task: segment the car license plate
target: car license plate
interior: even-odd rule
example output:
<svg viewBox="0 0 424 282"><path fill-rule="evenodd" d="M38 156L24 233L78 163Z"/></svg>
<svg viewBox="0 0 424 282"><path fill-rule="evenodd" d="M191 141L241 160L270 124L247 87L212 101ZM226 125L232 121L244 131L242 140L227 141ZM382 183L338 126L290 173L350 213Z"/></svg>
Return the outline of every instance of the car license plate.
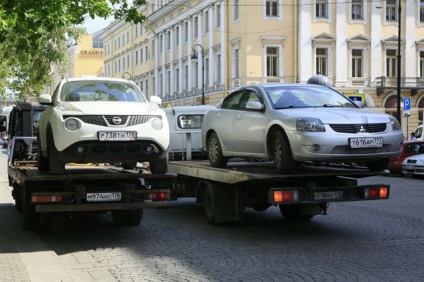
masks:
<svg viewBox="0 0 424 282"><path fill-rule="evenodd" d="M333 191L331 192L315 192L314 195L314 200L324 200L335 199L339 199L343 198L343 191Z"/></svg>
<svg viewBox="0 0 424 282"><path fill-rule="evenodd" d="M106 193L87 193L86 198L88 203L89 202L96 202L115 201L120 201L121 199L121 193L119 192L108 192Z"/></svg>
<svg viewBox="0 0 424 282"><path fill-rule="evenodd" d="M350 147L353 148L361 148L378 147L382 147L383 145L383 137L367 137L363 138L351 138L349 139Z"/></svg>
<svg viewBox="0 0 424 282"><path fill-rule="evenodd" d="M101 131L99 132L98 133L98 137L100 141L132 141L136 140L137 136L137 132L135 131Z"/></svg>
<svg viewBox="0 0 424 282"><path fill-rule="evenodd" d="M414 170L414 166L410 165L406 165L405 167L404 165L404 169L410 170Z"/></svg>

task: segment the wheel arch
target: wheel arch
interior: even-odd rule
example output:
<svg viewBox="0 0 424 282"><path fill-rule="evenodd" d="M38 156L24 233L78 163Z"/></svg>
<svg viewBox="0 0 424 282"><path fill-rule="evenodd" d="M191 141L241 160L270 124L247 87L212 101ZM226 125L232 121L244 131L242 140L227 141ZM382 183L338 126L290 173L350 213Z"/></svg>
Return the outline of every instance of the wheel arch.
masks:
<svg viewBox="0 0 424 282"><path fill-rule="evenodd" d="M266 150L268 157L268 158L272 158L272 151L269 149L272 148L273 137L275 133L275 132L279 131L283 132L284 136L287 138L288 138L286 133L284 129L279 125L278 124L274 124L269 128L266 139Z"/></svg>

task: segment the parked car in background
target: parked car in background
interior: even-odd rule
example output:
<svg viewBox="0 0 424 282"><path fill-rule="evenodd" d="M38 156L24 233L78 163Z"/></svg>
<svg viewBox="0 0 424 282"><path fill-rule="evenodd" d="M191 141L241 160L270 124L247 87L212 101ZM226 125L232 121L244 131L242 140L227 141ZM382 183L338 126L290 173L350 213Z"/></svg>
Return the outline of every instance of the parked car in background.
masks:
<svg viewBox="0 0 424 282"><path fill-rule="evenodd" d="M206 114L202 127L202 141L208 154L208 159L213 167L225 167L230 157L260 158L274 161L274 168L281 173L291 173L299 163L307 161L322 162L364 162L371 171L378 171L386 169L390 158L400 154L404 138L399 122L391 115L363 109L358 106L339 92L325 86L309 84L294 84L266 83L245 86L238 88L222 100L215 109L211 110Z"/></svg>
<svg viewBox="0 0 424 282"><path fill-rule="evenodd" d="M194 106L181 106L166 108L164 108L168 120L170 131L170 145L168 151L169 160L187 160L187 156L196 159L206 158L206 152L204 151L201 139L201 126L205 113L214 108L216 106L204 105L196 105ZM187 153L189 149L190 153Z"/></svg>
<svg viewBox="0 0 424 282"><path fill-rule="evenodd" d="M404 159L410 156L416 155L419 154L424 154L424 141L407 141L403 144L400 155L396 156L397 157L390 158L390 163L389 161L388 169L390 173L397 174L401 174L402 172L402 166Z"/></svg>
<svg viewBox="0 0 424 282"><path fill-rule="evenodd" d="M42 113L39 121L38 138L39 153L38 164L39 170L47 170L53 174L65 174L65 163L121 163L125 166L134 167L137 162L149 162L151 173L163 174L167 172L167 152L169 145L169 130L168 123L165 113L159 106L161 99L156 96L152 96L149 102L133 81L121 79L94 77L65 79L60 82L53 95L43 94L38 99L40 104L47 105L47 109Z"/></svg>
<svg viewBox="0 0 424 282"><path fill-rule="evenodd" d="M418 154L420 155L416 155L405 158L402 164L402 173L407 176L424 176L424 154Z"/></svg>
<svg viewBox="0 0 424 282"><path fill-rule="evenodd" d="M415 130L414 132L415 134L416 139L419 140L424 141L423 131L424 125L419 125Z"/></svg>

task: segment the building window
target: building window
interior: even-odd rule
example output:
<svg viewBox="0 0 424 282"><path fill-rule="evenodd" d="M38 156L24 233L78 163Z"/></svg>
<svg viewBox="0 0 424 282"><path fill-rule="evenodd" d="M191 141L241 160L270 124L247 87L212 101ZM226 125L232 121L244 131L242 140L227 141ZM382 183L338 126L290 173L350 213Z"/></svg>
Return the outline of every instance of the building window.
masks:
<svg viewBox="0 0 424 282"><path fill-rule="evenodd" d="M328 1L326 0L316 0L315 9L316 18L324 18L328 19Z"/></svg>
<svg viewBox="0 0 424 282"><path fill-rule="evenodd" d="M171 73L169 69L167 71L167 78L166 76L167 81L166 90L166 94L168 95L170 94L171 86Z"/></svg>
<svg viewBox="0 0 424 282"><path fill-rule="evenodd" d="M352 52L352 77L363 77L363 50L359 49L353 49Z"/></svg>
<svg viewBox="0 0 424 282"><path fill-rule="evenodd" d="M268 0L270 1L266 1L266 16L269 17L278 17L278 0Z"/></svg>
<svg viewBox="0 0 424 282"><path fill-rule="evenodd" d="M352 0L351 8L352 12L352 20L362 20L363 18L363 5L362 0Z"/></svg>
<svg viewBox="0 0 424 282"><path fill-rule="evenodd" d="M420 77L422 77L423 79L424 75L424 51L420 51L420 64L419 62L420 70Z"/></svg>
<svg viewBox="0 0 424 282"><path fill-rule="evenodd" d="M171 31L168 31L167 34L167 39L166 37L167 41L167 47L166 45L167 50L170 50L171 46Z"/></svg>
<svg viewBox="0 0 424 282"><path fill-rule="evenodd" d="M390 50L386 50L386 76L391 77L396 77L397 75L397 65L396 50L392 49L388 49Z"/></svg>
<svg viewBox="0 0 424 282"><path fill-rule="evenodd" d="M188 65L185 65L184 68L184 75L185 79L184 84L184 89L187 90L188 90L188 76L189 78L188 71Z"/></svg>
<svg viewBox="0 0 424 282"><path fill-rule="evenodd" d="M148 79L146 79L145 82L145 90L144 95L145 93L146 97L148 97L148 93L149 89L148 84Z"/></svg>
<svg viewBox="0 0 424 282"><path fill-rule="evenodd" d="M148 46L145 46L145 60L147 61L149 59L148 50Z"/></svg>
<svg viewBox="0 0 424 282"><path fill-rule="evenodd" d="M204 16L204 32L207 33L209 32L209 12L207 11L205 11Z"/></svg>
<svg viewBox="0 0 424 282"><path fill-rule="evenodd" d="M123 57L122 60L122 69L125 70L125 57Z"/></svg>
<svg viewBox="0 0 424 282"><path fill-rule="evenodd" d="M217 61L216 59L217 64L217 68L216 69L217 73L216 78L216 82L220 83L221 81L221 56L219 53L217 56Z"/></svg>
<svg viewBox="0 0 424 282"><path fill-rule="evenodd" d="M193 87L198 88L199 85L198 80L199 82L198 71L198 62L195 62L194 65L193 71L194 83Z"/></svg>
<svg viewBox="0 0 424 282"><path fill-rule="evenodd" d="M266 76L271 77L277 77L279 76L278 69L279 69L278 64L278 57L279 59L278 48L276 47L267 47L266 50Z"/></svg>
<svg viewBox="0 0 424 282"><path fill-rule="evenodd" d="M138 64L138 50L136 50L135 53L135 62L137 66Z"/></svg>
<svg viewBox="0 0 424 282"><path fill-rule="evenodd" d="M239 2L238 0L234 0L234 9L233 20L236 21L239 19Z"/></svg>
<svg viewBox="0 0 424 282"><path fill-rule="evenodd" d="M180 29L178 25L175 29L175 46L178 46L179 44L179 39Z"/></svg>
<svg viewBox="0 0 424 282"><path fill-rule="evenodd" d="M205 81L205 85L209 85L209 58L205 58L205 62L204 69L205 72L204 77Z"/></svg>
<svg viewBox="0 0 424 282"><path fill-rule="evenodd" d="M140 81L140 89L144 94L143 87L143 81Z"/></svg>
<svg viewBox="0 0 424 282"><path fill-rule="evenodd" d="M179 87L180 89L179 82L179 76L180 78L179 72L179 68L176 68L175 73L175 90L178 94L180 90Z"/></svg>
<svg viewBox="0 0 424 282"><path fill-rule="evenodd" d="M143 49L141 46L140 51L140 63L144 62L143 61Z"/></svg>
<svg viewBox="0 0 424 282"><path fill-rule="evenodd" d="M127 39L126 43L129 43L129 31L127 31Z"/></svg>
<svg viewBox="0 0 424 282"><path fill-rule="evenodd" d="M424 0L420 0L419 7L419 19L420 23L424 23Z"/></svg>
<svg viewBox="0 0 424 282"><path fill-rule="evenodd" d="M220 27L221 15L221 6L219 5L217 6L216 7L216 27Z"/></svg>
<svg viewBox="0 0 424 282"><path fill-rule="evenodd" d="M398 21L397 16L397 0L386 0L386 21Z"/></svg>
<svg viewBox="0 0 424 282"><path fill-rule="evenodd" d="M164 40L163 39L164 35L162 34L161 33L159 40L159 52L162 53L163 51L163 44Z"/></svg>
<svg viewBox="0 0 424 282"><path fill-rule="evenodd" d="M316 74L320 74L326 76L328 75L328 67L327 69L328 61L328 55L327 51L329 51L325 48L317 48L316 51Z"/></svg>
<svg viewBox="0 0 424 282"><path fill-rule="evenodd" d="M194 38L197 38L198 36L198 17L196 17L198 16L194 17L194 28L193 26L194 30Z"/></svg>
<svg viewBox="0 0 424 282"><path fill-rule="evenodd" d="M234 52L234 78L239 78L240 76L240 62L239 49L235 49Z"/></svg>
<svg viewBox="0 0 424 282"><path fill-rule="evenodd" d="M184 36L184 41L187 42L188 42L189 35L188 26L189 28L188 23L189 22L185 22L184 27L185 27Z"/></svg>
<svg viewBox="0 0 424 282"><path fill-rule="evenodd" d="M131 68L130 67L130 57L131 56L127 55L127 69Z"/></svg>

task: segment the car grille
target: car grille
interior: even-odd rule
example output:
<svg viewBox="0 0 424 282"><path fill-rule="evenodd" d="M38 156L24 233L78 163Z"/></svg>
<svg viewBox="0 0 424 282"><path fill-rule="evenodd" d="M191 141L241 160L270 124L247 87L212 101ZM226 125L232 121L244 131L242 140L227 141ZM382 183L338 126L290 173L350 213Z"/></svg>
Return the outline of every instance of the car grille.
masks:
<svg viewBox="0 0 424 282"><path fill-rule="evenodd" d="M417 161L415 160L407 160L406 163L411 164L416 164Z"/></svg>
<svg viewBox="0 0 424 282"><path fill-rule="evenodd" d="M361 133L365 132L370 133L385 132L387 129L387 124L385 123L378 123L374 124L330 124L330 127L335 131L341 133Z"/></svg>
<svg viewBox="0 0 424 282"><path fill-rule="evenodd" d="M108 127L111 126L131 126L145 123L149 120L153 118L157 118L162 119L162 116L158 115L132 115L128 116L116 115L95 115L75 116L67 115L62 117L65 119L71 117L77 118L86 123L95 125Z"/></svg>

